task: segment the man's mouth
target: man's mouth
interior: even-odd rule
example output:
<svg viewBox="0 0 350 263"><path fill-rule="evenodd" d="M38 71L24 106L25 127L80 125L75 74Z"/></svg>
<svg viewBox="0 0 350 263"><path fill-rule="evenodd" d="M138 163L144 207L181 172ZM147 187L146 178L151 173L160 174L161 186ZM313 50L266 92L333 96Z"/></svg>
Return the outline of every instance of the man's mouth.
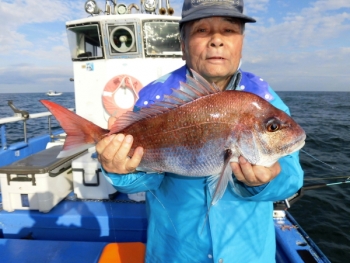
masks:
<svg viewBox="0 0 350 263"><path fill-rule="evenodd" d="M219 59L223 60L225 58L221 57L210 57L207 59Z"/></svg>

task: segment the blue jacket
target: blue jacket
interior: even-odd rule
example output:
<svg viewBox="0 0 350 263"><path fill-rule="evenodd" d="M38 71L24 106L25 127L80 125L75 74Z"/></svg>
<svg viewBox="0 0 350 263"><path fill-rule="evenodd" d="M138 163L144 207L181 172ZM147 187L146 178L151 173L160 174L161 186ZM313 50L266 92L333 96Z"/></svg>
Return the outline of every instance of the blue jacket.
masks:
<svg viewBox="0 0 350 263"><path fill-rule="evenodd" d="M201 263L213 262L236 263L262 263L275 262L275 232L272 218L273 210L273 201L286 199L296 192L302 185L303 179L303 172L300 166L298 152L279 159L282 171L276 178L267 184L259 187L249 187L234 179L235 189L227 189L223 197L216 205L212 206L207 221L205 219L211 199L207 184L208 177L186 177L168 173L152 173L138 172L125 175L119 175L105 172L105 176L120 192L131 193L146 191L146 204L148 215L148 230L146 262L153 263L176 262L180 263L195 262ZM142 89L136 107L143 107L162 99L165 94L171 94L171 88L178 87L179 80L185 81L187 70L185 66L151 83ZM289 114L288 108L266 82L252 74L242 71L228 86L239 83L238 88L252 92L270 101L273 105Z"/></svg>

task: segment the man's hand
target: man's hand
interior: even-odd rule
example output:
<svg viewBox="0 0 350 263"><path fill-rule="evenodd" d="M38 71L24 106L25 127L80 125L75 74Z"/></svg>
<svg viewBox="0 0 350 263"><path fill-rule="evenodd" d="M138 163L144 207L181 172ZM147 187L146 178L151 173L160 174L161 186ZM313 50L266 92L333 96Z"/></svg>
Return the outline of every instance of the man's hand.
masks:
<svg viewBox="0 0 350 263"><path fill-rule="evenodd" d="M257 165L251 165L244 157L240 156L239 159L239 163L230 163L233 172L236 178L243 183L249 186L257 186L268 183L276 177L280 172L281 168L278 162L277 162L270 167L266 167Z"/></svg>
<svg viewBox="0 0 350 263"><path fill-rule="evenodd" d="M100 162L104 169L108 172L120 174L125 174L133 172L138 166L141 161L143 154L143 147L137 147L134 152L133 156L130 158L128 154L131 148L133 142L133 138L131 135L117 134L115 135L111 135L105 138L99 142L96 146L96 150L98 154L98 158ZM108 122L109 129L116 119L111 117Z"/></svg>

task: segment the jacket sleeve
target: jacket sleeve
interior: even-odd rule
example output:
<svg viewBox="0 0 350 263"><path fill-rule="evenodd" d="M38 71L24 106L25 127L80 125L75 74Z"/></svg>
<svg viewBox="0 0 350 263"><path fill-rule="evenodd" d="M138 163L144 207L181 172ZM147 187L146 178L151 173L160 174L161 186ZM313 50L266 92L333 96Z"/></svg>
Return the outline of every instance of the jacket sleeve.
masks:
<svg viewBox="0 0 350 263"><path fill-rule="evenodd" d="M122 174L108 173L101 167L103 173L106 178L118 191L129 194L147 191L154 190L158 188L164 177L164 173L154 173L138 172L127 174Z"/></svg>
<svg viewBox="0 0 350 263"><path fill-rule="evenodd" d="M304 174L299 161L299 151L298 151L291 154L281 158L278 161L281 167L281 171L280 174L268 183L261 186L254 187L250 187L240 182L234 178L234 192L239 196L244 199L255 201L274 201L283 200L291 196L295 193L302 187ZM272 95L274 99L271 102L271 104L290 115L290 112L288 108L274 91L269 87L269 91Z"/></svg>
<svg viewBox="0 0 350 263"><path fill-rule="evenodd" d="M281 171L279 175L275 177L272 181L264 185L255 187L250 187L240 182L234 178L234 192L240 196L241 198L253 201L274 201L283 200L291 196L295 193L302 187L303 183L303 176L304 174L299 162L299 151L292 154L281 158L279 161L281 167Z"/></svg>

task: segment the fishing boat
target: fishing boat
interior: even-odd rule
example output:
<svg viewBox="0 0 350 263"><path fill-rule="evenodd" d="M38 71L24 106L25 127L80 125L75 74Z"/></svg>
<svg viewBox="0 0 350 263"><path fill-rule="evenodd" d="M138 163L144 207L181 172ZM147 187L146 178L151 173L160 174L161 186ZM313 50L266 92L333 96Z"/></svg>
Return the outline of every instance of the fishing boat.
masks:
<svg viewBox="0 0 350 263"><path fill-rule="evenodd" d="M51 130L51 114L47 112L32 114L17 108L14 101L8 103L14 112L14 116L0 119L1 142L0 157L0 256L1 262L128 262L142 262L147 244L147 221L144 197L143 193L128 195L117 192L103 177L93 147L69 157L57 159L56 157L66 139L63 130ZM138 98L138 94L144 85L183 65L179 39L178 24L180 17L172 16L174 11L169 2L162 6L162 1L143 1L139 4L127 5L113 1L106 1L105 11L101 12L95 1L89 0L85 2L85 11L91 15L87 18L66 22L66 29L73 63L75 94L75 109L76 113L102 127L107 127L107 121L110 116L119 116L131 109ZM330 262L327 258L287 210L288 204L294 197L277 203L271 219L275 224L277 249L276 262ZM28 120L39 120L39 118L48 118L49 127L47 134L28 139L26 124ZM6 125L13 122L23 122L23 141L7 145Z"/></svg>
<svg viewBox="0 0 350 263"><path fill-rule="evenodd" d="M51 90L50 90L45 94L48 96L59 96L63 94L62 92L58 92Z"/></svg>

